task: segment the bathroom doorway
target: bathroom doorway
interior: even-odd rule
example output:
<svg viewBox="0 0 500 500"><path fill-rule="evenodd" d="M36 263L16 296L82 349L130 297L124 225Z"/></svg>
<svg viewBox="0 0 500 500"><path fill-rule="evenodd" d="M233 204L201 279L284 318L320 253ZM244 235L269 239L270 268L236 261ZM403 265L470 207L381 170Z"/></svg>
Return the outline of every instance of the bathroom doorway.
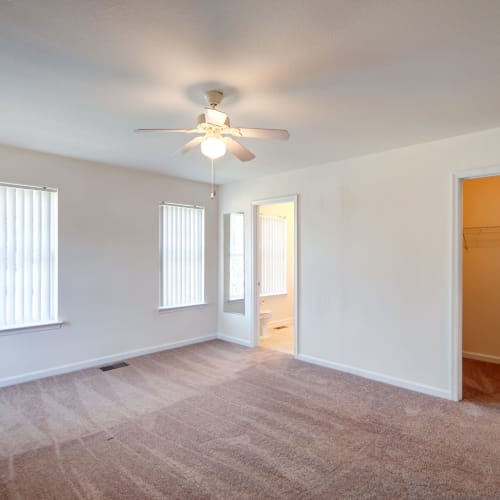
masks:
<svg viewBox="0 0 500 500"><path fill-rule="evenodd" d="M298 351L297 276L297 195L286 197L254 202L253 211L253 230L254 242L253 249L254 277L254 312L253 317L254 345L269 349L296 355Z"/></svg>

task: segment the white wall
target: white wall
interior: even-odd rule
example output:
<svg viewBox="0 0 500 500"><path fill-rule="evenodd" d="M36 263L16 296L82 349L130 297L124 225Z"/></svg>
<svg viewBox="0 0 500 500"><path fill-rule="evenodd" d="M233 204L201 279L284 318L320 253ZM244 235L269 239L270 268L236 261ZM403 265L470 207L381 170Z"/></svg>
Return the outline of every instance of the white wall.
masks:
<svg viewBox="0 0 500 500"><path fill-rule="evenodd" d="M356 372L370 377L445 397L451 397L451 201L452 187L451 172L500 164L500 128L473 134L409 147L355 159L326 164L224 186L219 192L220 212L244 211L246 215L246 315L240 317L219 312L219 333L250 344L252 303L251 286L251 201L299 193L298 214L299 236L299 357Z"/></svg>
<svg viewBox="0 0 500 500"><path fill-rule="evenodd" d="M28 373L46 370L63 365L81 364L97 358L215 335L217 310L217 202L209 200L209 186L200 183L9 147L0 146L0 181L21 184L51 186L59 189L59 289L60 317L66 324L58 330L0 336L0 384L21 380ZM206 232L207 306L164 313L157 312L159 283L158 230L160 201L202 205L206 207Z"/></svg>
<svg viewBox="0 0 500 500"><path fill-rule="evenodd" d="M286 279L287 290L287 294L261 297L260 301L261 305L261 309L271 310L272 316L269 322L270 327L293 324L294 315L294 236L293 232L294 226L294 206L293 202L285 202L287 203L272 204L259 206L259 214L274 215L283 217L287 219L287 281Z"/></svg>

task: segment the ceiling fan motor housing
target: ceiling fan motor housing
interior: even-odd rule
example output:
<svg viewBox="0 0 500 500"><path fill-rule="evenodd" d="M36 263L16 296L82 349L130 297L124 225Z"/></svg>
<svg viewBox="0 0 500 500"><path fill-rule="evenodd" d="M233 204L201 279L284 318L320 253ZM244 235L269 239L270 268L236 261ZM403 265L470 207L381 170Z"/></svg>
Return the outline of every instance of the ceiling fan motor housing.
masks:
<svg viewBox="0 0 500 500"><path fill-rule="evenodd" d="M205 113L203 113L198 115L198 125L202 125L207 124L207 121ZM219 126L219 127L216 128L222 128L226 127L229 128L230 126L230 120L228 116L227 116L224 123L224 127ZM215 125L212 123L209 124L213 127Z"/></svg>

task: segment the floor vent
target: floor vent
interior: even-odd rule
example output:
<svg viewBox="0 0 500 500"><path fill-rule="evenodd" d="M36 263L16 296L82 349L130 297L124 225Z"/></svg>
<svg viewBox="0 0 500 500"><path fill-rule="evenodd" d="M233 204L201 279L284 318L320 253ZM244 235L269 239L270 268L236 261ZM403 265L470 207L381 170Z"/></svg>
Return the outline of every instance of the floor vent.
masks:
<svg viewBox="0 0 500 500"><path fill-rule="evenodd" d="M101 371L108 371L124 367L129 366L126 362L120 362L114 364L101 367Z"/></svg>

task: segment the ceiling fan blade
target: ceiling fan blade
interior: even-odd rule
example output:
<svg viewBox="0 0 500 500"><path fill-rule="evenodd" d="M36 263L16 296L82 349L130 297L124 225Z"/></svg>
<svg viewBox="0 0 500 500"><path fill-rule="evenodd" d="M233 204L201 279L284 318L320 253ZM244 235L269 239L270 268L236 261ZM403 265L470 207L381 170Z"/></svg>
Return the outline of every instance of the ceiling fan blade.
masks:
<svg viewBox="0 0 500 500"><path fill-rule="evenodd" d="M249 161L255 158L255 155L249 150L240 144L232 138L227 137L225 140L227 150L237 157L241 161Z"/></svg>
<svg viewBox="0 0 500 500"><path fill-rule="evenodd" d="M287 140L290 135L287 130L279 129L250 128L233 127L222 133L228 133L234 136L239 137L253 138L268 139Z"/></svg>
<svg viewBox="0 0 500 500"><path fill-rule="evenodd" d="M199 136L194 138L185 144L178 150L173 154L175 155L184 154L198 146L205 138L204 136Z"/></svg>
<svg viewBox="0 0 500 500"><path fill-rule="evenodd" d="M214 125L221 126L225 125L228 118L227 114L215 109L211 108L207 108L205 111L205 119L207 123Z"/></svg>
<svg viewBox="0 0 500 500"><path fill-rule="evenodd" d="M138 129L135 129L134 132L170 132L191 133L195 133L199 131L195 128L189 129L176 129L156 128L142 128Z"/></svg>

